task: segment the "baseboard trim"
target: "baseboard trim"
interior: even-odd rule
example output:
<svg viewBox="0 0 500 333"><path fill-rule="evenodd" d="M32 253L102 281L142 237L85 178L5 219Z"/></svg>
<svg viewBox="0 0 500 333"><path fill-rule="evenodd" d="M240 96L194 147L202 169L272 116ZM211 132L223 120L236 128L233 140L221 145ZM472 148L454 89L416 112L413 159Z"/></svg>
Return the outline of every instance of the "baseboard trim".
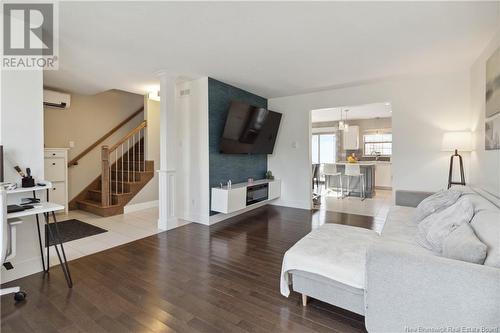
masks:
<svg viewBox="0 0 500 333"><path fill-rule="evenodd" d="M189 214L185 213L181 215L180 219L182 219L190 222L197 223L205 225L209 225L209 219L208 212L206 216L202 216L201 214Z"/></svg>
<svg viewBox="0 0 500 333"><path fill-rule="evenodd" d="M146 209L151 208L157 207L159 206L159 202L158 200L154 200L152 201L144 202L140 203L132 204L124 206L124 214L125 214Z"/></svg>

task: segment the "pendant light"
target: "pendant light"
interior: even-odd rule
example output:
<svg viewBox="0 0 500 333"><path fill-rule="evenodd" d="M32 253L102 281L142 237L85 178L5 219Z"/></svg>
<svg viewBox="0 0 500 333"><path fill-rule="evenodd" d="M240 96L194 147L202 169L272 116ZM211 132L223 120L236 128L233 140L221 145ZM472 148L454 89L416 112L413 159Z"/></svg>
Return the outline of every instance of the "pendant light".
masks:
<svg viewBox="0 0 500 333"><path fill-rule="evenodd" d="M344 131L347 132L349 131L349 125L347 123L347 113L349 110L350 109L346 109L345 112L346 113L345 116Z"/></svg>
<svg viewBox="0 0 500 333"><path fill-rule="evenodd" d="M339 131L343 131L345 128L344 121L342 119L343 114L342 109L343 108L339 108L340 114L340 119L338 125L338 129Z"/></svg>

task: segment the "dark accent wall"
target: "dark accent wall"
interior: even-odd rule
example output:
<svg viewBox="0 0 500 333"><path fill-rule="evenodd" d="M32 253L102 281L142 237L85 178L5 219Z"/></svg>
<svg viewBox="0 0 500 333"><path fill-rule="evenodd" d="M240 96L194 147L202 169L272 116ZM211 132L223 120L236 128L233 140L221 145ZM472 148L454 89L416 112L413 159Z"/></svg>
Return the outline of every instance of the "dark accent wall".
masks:
<svg viewBox="0 0 500 333"><path fill-rule="evenodd" d="M224 129L226 119L230 105L232 101L239 101L262 108L267 108L267 99L211 78L208 79L209 134L209 182L210 188L220 186L220 183L226 184L229 179L234 183L244 182L250 177L257 179L264 178L267 167L267 154L262 154L251 155L245 154L221 154L219 151L219 142ZM210 212L213 216L216 212Z"/></svg>

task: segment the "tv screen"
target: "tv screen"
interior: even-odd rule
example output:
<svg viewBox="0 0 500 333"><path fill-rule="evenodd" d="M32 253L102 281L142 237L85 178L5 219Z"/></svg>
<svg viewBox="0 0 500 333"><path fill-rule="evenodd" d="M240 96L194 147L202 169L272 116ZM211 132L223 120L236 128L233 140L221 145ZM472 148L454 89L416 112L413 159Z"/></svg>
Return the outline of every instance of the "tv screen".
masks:
<svg viewBox="0 0 500 333"><path fill-rule="evenodd" d="M230 106L223 133L220 144L220 152L230 154L272 154L282 114L265 109L253 106L240 102L233 101Z"/></svg>

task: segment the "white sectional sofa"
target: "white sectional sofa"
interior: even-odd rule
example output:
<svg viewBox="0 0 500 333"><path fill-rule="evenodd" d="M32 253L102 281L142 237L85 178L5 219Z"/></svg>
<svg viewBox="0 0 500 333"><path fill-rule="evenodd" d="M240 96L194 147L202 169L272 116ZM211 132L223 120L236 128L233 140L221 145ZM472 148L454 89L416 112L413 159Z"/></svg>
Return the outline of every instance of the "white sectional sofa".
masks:
<svg viewBox="0 0 500 333"><path fill-rule="evenodd" d="M452 328L459 329L459 332L500 332L500 265L500 213L500 209L495 198L476 190L462 195L469 197L474 207L474 215L470 224L478 239L488 246L487 257L484 265L446 258L420 246L415 240L418 227L412 218L415 207L394 206L390 211L381 235L373 234L373 239L366 247L360 246L365 259L358 272L352 273L358 279L357 283L352 283L342 275L342 282L337 278L338 272L331 272L322 268L311 269L311 262L318 262L318 266L337 265L342 271L342 263L347 259L332 257L317 261L319 254L309 250L309 261L304 258L299 261L295 260L301 252L302 243L309 235L295 245L285 254L282 275L282 294L287 295L283 283L289 283L295 291L301 293L305 304L308 296L360 314L365 316L366 329L370 332L410 332L439 331L448 332ZM415 205L427 195L414 193L396 202ZM326 227L324 232L332 234L338 232L337 228ZM320 246L340 246L335 242L326 242ZM353 232L355 240L359 231L356 227L349 227ZM359 274L364 274L363 285L359 287ZM308 263L301 268L300 261ZM312 233L321 232L323 226Z"/></svg>

